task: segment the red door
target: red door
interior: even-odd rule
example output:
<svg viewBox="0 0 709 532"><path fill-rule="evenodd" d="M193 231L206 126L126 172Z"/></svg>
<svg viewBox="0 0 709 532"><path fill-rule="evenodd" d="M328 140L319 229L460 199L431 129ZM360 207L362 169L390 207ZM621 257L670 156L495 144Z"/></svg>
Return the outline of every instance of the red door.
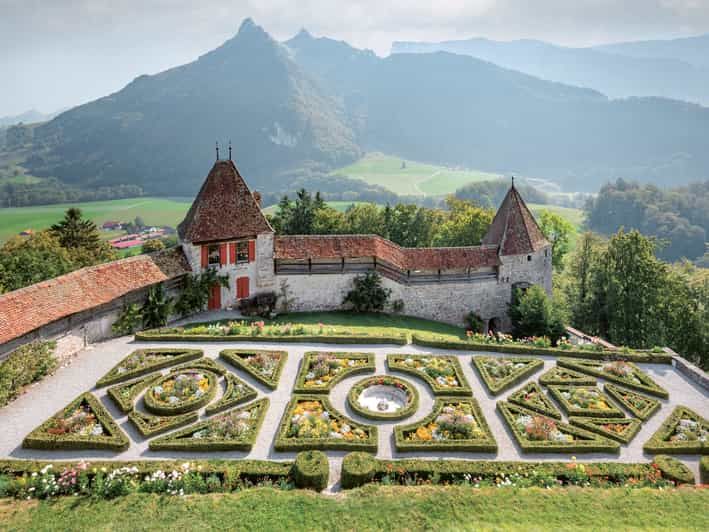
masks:
<svg viewBox="0 0 709 532"><path fill-rule="evenodd" d="M217 310L221 308L221 286L218 284L214 284L210 289L208 301L208 310Z"/></svg>

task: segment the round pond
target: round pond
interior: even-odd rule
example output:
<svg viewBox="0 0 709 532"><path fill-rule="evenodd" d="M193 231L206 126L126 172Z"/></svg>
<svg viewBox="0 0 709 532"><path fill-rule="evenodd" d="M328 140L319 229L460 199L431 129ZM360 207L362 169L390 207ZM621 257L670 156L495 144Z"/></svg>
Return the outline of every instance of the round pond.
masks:
<svg viewBox="0 0 709 532"><path fill-rule="evenodd" d="M348 395L348 402L351 408L361 416L373 419L401 419L410 415L415 411L418 405L418 394L415 388L407 382L395 377L383 376L376 376L361 380L352 387Z"/></svg>

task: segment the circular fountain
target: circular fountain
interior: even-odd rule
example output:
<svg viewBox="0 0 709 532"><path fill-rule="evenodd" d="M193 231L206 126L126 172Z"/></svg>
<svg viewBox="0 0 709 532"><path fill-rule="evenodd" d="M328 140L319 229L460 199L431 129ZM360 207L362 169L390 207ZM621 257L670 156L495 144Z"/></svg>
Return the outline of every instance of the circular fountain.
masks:
<svg viewBox="0 0 709 532"><path fill-rule="evenodd" d="M348 403L353 410L360 415L372 419L401 419L410 415L416 410L418 403L418 394L413 386L406 382L395 377L385 376L374 376L360 381L353 386L348 395Z"/></svg>

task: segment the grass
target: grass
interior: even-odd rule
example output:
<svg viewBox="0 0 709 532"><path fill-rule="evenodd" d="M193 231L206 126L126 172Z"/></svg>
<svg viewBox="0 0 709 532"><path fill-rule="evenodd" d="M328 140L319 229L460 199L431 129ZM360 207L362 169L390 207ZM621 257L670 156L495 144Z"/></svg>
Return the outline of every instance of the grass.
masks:
<svg viewBox="0 0 709 532"><path fill-rule="evenodd" d="M325 203L331 207L338 211L343 212L347 210L351 206L355 204L368 203L360 201L329 201ZM265 215L275 215L278 210L278 205L271 205L262 209Z"/></svg>
<svg viewBox="0 0 709 532"><path fill-rule="evenodd" d="M471 182L495 179L502 177L497 174L473 170L454 169L430 164L421 163L379 153L369 153L359 160L352 164L336 170L331 173L363 180L369 183L383 186L398 194L407 195L441 195L454 193L456 189ZM406 167L402 169L402 162L406 162Z"/></svg>
<svg viewBox="0 0 709 532"><path fill-rule="evenodd" d="M538 218L542 210L546 210L558 215L565 219L575 227L579 232L584 222L584 211L580 209L550 205L529 203L528 205L534 216Z"/></svg>
<svg viewBox="0 0 709 532"><path fill-rule="evenodd" d="M514 489L450 487L395 487L369 486L333 498L306 491L281 491L265 488L228 494L200 495L181 498L142 494L134 494L110 501L66 498L50 502L0 500L0 522L4 531L109 530L113 531L156 530L222 530L238 524L239 530L518 530L589 530L618 529L651 530L707 530L709 526L709 491L694 489L662 491L650 489Z"/></svg>

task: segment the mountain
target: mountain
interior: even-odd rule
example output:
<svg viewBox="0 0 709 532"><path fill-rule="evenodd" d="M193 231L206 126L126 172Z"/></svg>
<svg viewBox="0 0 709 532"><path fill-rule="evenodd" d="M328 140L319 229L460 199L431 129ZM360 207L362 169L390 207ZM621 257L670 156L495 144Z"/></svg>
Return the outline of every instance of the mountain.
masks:
<svg viewBox="0 0 709 532"><path fill-rule="evenodd" d="M51 119L59 113L52 113L46 114L36 110L32 109L17 115L0 117L0 128L22 123L26 124L46 121Z"/></svg>
<svg viewBox="0 0 709 532"><path fill-rule="evenodd" d="M617 43L593 47L597 50L630 57L643 58L661 58L678 60L702 68L709 68L709 33L699 36L666 40L653 40Z"/></svg>
<svg viewBox="0 0 709 532"><path fill-rule="evenodd" d="M540 78L597 90L613 98L636 96L658 96L709 105L709 65L703 65L700 60L695 65L681 58L678 45L676 57L670 54L658 56L624 53L619 50L631 50L630 46L618 45L614 48L603 47L593 48L570 48L533 40L518 40L506 42L475 38L474 39L433 43L409 42L393 42L392 53L428 53L440 51L472 56L481 59ZM649 43L645 48L636 48L648 51L652 48Z"/></svg>
<svg viewBox="0 0 709 532"><path fill-rule="evenodd" d="M235 37L191 63L151 76L140 76L119 92L67 111L34 131L34 151L25 164L34 175L56 177L68 184L94 187L121 184L140 184L148 194L193 195L201 183L214 155L214 140L222 141L222 157L226 156L225 140L232 140L239 168L255 185L276 191L299 169L322 171L349 163L362 155L340 105L317 85L288 55L285 49L248 18Z"/></svg>

